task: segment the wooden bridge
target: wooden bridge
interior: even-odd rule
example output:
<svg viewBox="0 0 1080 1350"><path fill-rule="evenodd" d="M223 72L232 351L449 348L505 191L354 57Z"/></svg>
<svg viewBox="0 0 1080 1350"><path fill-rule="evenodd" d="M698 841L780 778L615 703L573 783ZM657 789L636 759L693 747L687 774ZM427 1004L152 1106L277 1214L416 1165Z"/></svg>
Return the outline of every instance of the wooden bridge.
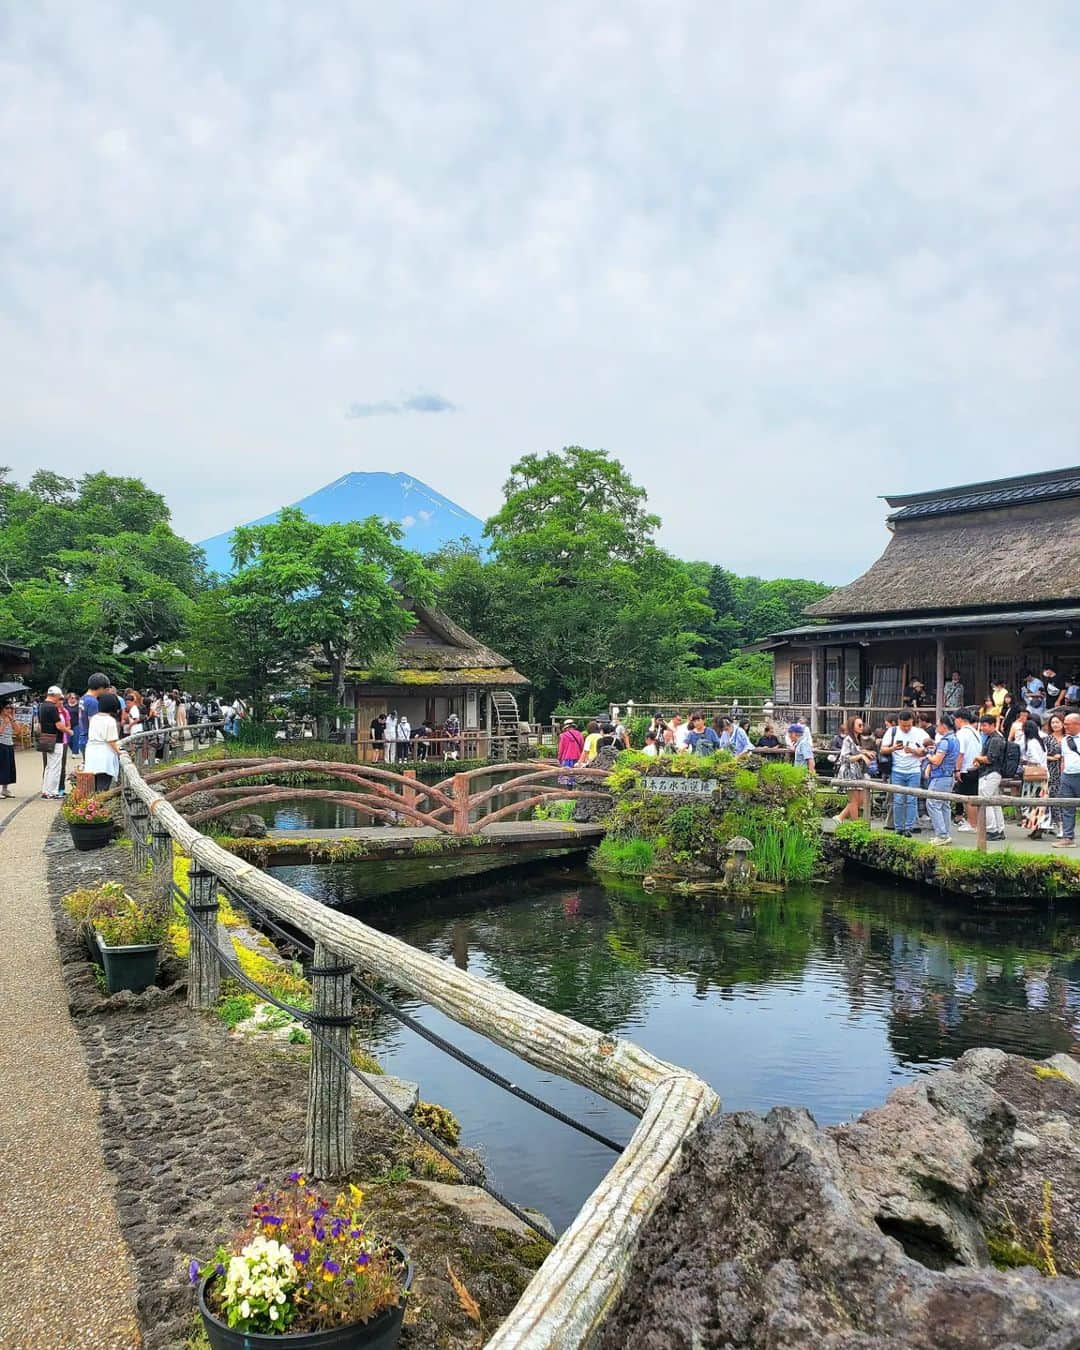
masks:
<svg viewBox="0 0 1080 1350"><path fill-rule="evenodd" d="M389 858L415 851L422 840L438 851L440 842L447 848L494 851L508 847L556 851L586 848L605 833L599 825L563 821L522 819L520 815L550 800L607 799L604 769L568 769L529 762L502 764L457 773L432 785L418 781L415 770L396 771L375 766L319 760L300 760L271 756L173 762L146 775L145 781L163 788L164 799L181 811L199 794L211 793L216 801L184 814L193 826L260 806L288 802L323 801L355 810L383 824L345 829L274 830L274 861L283 864L294 860L279 846L293 838L308 862L304 841L362 840L364 857ZM495 775L501 780L484 788L477 782ZM303 781L281 782L286 777Z"/></svg>

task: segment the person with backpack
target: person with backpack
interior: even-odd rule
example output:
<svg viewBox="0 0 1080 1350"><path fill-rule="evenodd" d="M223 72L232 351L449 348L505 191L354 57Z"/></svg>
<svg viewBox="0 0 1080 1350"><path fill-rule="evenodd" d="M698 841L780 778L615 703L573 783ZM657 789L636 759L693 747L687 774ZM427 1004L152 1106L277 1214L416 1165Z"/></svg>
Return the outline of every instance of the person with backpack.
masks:
<svg viewBox="0 0 1080 1350"><path fill-rule="evenodd" d="M722 738L713 727L706 725L704 716L702 712L695 712L691 718L691 730L687 738L687 744L691 753L699 755L707 755L718 751L722 744Z"/></svg>
<svg viewBox="0 0 1080 1350"><path fill-rule="evenodd" d="M959 742L955 732L955 721L951 714L943 713L937 723L937 739L926 757L929 768L928 787L930 791L943 792L952 792L960 751ZM934 833L931 843L940 846L951 844L951 809L948 801L931 798L926 801Z"/></svg>
<svg viewBox="0 0 1080 1350"><path fill-rule="evenodd" d="M997 717L984 713L980 718L980 728L983 738L982 751L974 760L978 770L978 797L985 798L998 795L1001 785L1006 756L1006 741L997 728ZM988 841L1001 841L1005 840L1003 811L1000 806L990 805L985 808Z"/></svg>
<svg viewBox="0 0 1080 1350"><path fill-rule="evenodd" d="M1055 707L1069 706L1080 706L1080 672L1074 672L1069 678L1057 699Z"/></svg>
<svg viewBox="0 0 1080 1350"><path fill-rule="evenodd" d="M882 743L880 754L887 757L891 767L891 783L910 788L919 788L921 784L921 765L928 739L924 731L913 724L914 718L910 708L902 708L898 718L898 728L893 736ZM911 837L916 823L916 797L907 794L895 793L894 798L894 818L895 832L902 837Z"/></svg>
<svg viewBox="0 0 1080 1350"><path fill-rule="evenodd" d="M1070 712L1064 719L1065 734L1061 743L1062 758L1060 784L1057 795L1064 798L1080 798L1080 714ZM1054 842L1054 848L1075 848L1075 828L1077 809L1075 805L1063 805L1061 809L1062 817L1062 837Z"/></svg>

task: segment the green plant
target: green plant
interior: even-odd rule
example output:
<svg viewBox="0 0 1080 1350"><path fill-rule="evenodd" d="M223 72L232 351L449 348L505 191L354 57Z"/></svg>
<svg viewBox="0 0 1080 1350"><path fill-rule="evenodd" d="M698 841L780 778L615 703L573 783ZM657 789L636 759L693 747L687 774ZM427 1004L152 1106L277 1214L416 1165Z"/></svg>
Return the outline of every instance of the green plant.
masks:
<svg viewBox="0 0 1080 1350"><path fill-rule="evenodd" d="M220 1019L230 1030L251 1016L254 1010L256 1002L254 995L246 993L224 995L216 1005L215 1012Z"/></svg>
<svg viewBox="0 0 1080 1350"><path fill-rule="evenodd" d="M642 838L620 839L605 837L592 853L592 863L598 870L626 875L646 875L655 865L655 848L651 841Z"/></svg>
<svg viewBox="0 0 1080 1350"><path fill-rule="evenodd" d="M80 888L64 896L61 902L63 908L70 917L78 922L88 921L98 914L103 915L112 913L128 899L123 884L115 881L105 883L99 886Z"/></svg>
<svg viewBox="0 0 1080 1350"><path fill-rule="evenodd" d="M289 1044L300 1045L304 1045L309 1043L310 1037L301 1027L297 1026L292 1029L289 1034L287 1039Z"/></svg>
<svg viewBox="0 0 1080 1350"><path fill-rule="evenodd" d="M537 820L550 820L571 821L573 817L576 803L573 799L567 800L552 799L537 805L533 811L533 818Z"/></svg>
<svg viewBox="0 0 1080 1350"><path fill-rule="evenodd" d="M417 1104L412 1114L414 1120L450 1147L457 1147L460 1141L461 1127L453 1113L441 1105L420 1100Z"/></svg>
<svg viewBox="0 0 1080 1350"><path fill-rule="evenodd" d="M125 902L117 906L113 912L95 915L92 922L95 930L101 937L107 947L116 947L158 943L164 940L167 927L167 917L159 912L143 906L126 896Z"/></svg>

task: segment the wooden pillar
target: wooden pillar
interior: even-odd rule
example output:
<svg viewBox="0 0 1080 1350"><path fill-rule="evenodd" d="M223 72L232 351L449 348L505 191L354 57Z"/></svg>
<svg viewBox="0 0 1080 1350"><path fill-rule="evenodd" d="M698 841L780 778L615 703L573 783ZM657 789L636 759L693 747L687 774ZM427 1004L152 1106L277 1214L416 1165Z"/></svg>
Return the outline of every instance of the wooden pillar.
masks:
<svg viewBox="0 0 1080 1350"><path fill-rule="evenodd" d="M936 672L935 676L936 686L935 698L936 720L940 720L944 709L945 658L945 645L944 638L940 637L936 639Z"/></svg>
<svg viewBox="0 0 1080 1350"><path fill-rule="evenodd" d="M137 799L132 805L129 812L129 825L133 846L133 857L136 871L140 873L144 871L150 859L147 837L150 825L149 813L145 805Z"/></svg>
<svg viewBox="0 0 1080 1350"><path fill-rule="evenodd" d="M152 866L152 885L153 893L167 911L171 907L173 878L173 843L171 835L155 821L150 822L150 859Z"/></svg>
<svg viewBox="0 0 1080 1350"><path fill-rule="evenodd" d="M861 811L862 817L868 825L872 823L872 812L873 794L872 787L868 786L863 791L861 797Z"/></svg>
<svg viewBox="0 0 1080 1350"><path fill-rule="evenodd" d="M465 836L469 834L469 779L465 773L458 773L453 776L451 789L454 800L454 811L453 830L455 835Z"/></svg>
<svg viewBox="0 0 1080 1350"><path fill-rule="evenodd" d="M811 703L809 724L812 734L820 731L819 703L820 697L819 664L822 648L811 648L811 686L810 697Z"/></svg>
<svg viewBox="0 0 1080 1350"><path fill-rule="evenodd" d="M981 852L986 852L987 848L987 838L986 807L977 801L976 808L977 815L976 832L976 849Z"/></svg>
<svg viewBox="0 0 1080 1350"><path fill-rule="evenodd" d="M415 808L417 795L415 790L407 786L403 786L402 791L402 797L403 801L407 806ZM417 778L417 771L414 769L403 770L403 777L415 782Z"/></svg>
<svg viewBox="0 0 1080 1350"><path fill-rule="evenodd" d="M216 953L219 902L217 877L212 873L202 870L193 863L189 871L189 907L202 927L198 927L190 915L188 924L190 943L187 1006L194 1010L206 1011L214 1007L220 997L220 966Z"/></svg>
<svg viewBox="0 0 1080 1350"><path fill-rule="evenodd" d="M352 1076L348 1067L352 1016L352 966L342 962L324 942L318 941L310 970L312 993L312 1035L304 1166L307 1175L319 1180L327 1180L346 1175L352 1168Z"/></svg>

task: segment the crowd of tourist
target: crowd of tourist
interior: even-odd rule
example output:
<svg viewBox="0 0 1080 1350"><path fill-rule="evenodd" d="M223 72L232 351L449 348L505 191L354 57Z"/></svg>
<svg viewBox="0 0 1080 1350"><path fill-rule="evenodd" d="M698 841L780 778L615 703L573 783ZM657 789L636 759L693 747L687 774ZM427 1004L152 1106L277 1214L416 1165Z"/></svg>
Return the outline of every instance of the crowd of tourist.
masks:
<svg viewBox="0 0 1080 1350"><path fill-rule="evenodd" d="M370 742L374 761L391 764L440 757L453 760L460 758L462 734L460 720L456 712L450 712L439 731L427 719L413 727L406 713L392 709L376 716L370 723Z"/></svg>
<svg viewBox="0 0 1080 1350"><path fill-rule="evenodd" d="M220 723L224 734L236 736L248 710L243 698L220 699L213 695L201 699L178 689L119 689L104 673L92 673L83 694L54 685L21 707L12 696L0 702L0 797L11 797L17 771L15 751L21 726L40 751L42 759L41 798L63 798L70 768L94 774L96 791L108 790L119 776L119 742L136 732L184 729L193 745L210 739L212 724Z"/></svg>

